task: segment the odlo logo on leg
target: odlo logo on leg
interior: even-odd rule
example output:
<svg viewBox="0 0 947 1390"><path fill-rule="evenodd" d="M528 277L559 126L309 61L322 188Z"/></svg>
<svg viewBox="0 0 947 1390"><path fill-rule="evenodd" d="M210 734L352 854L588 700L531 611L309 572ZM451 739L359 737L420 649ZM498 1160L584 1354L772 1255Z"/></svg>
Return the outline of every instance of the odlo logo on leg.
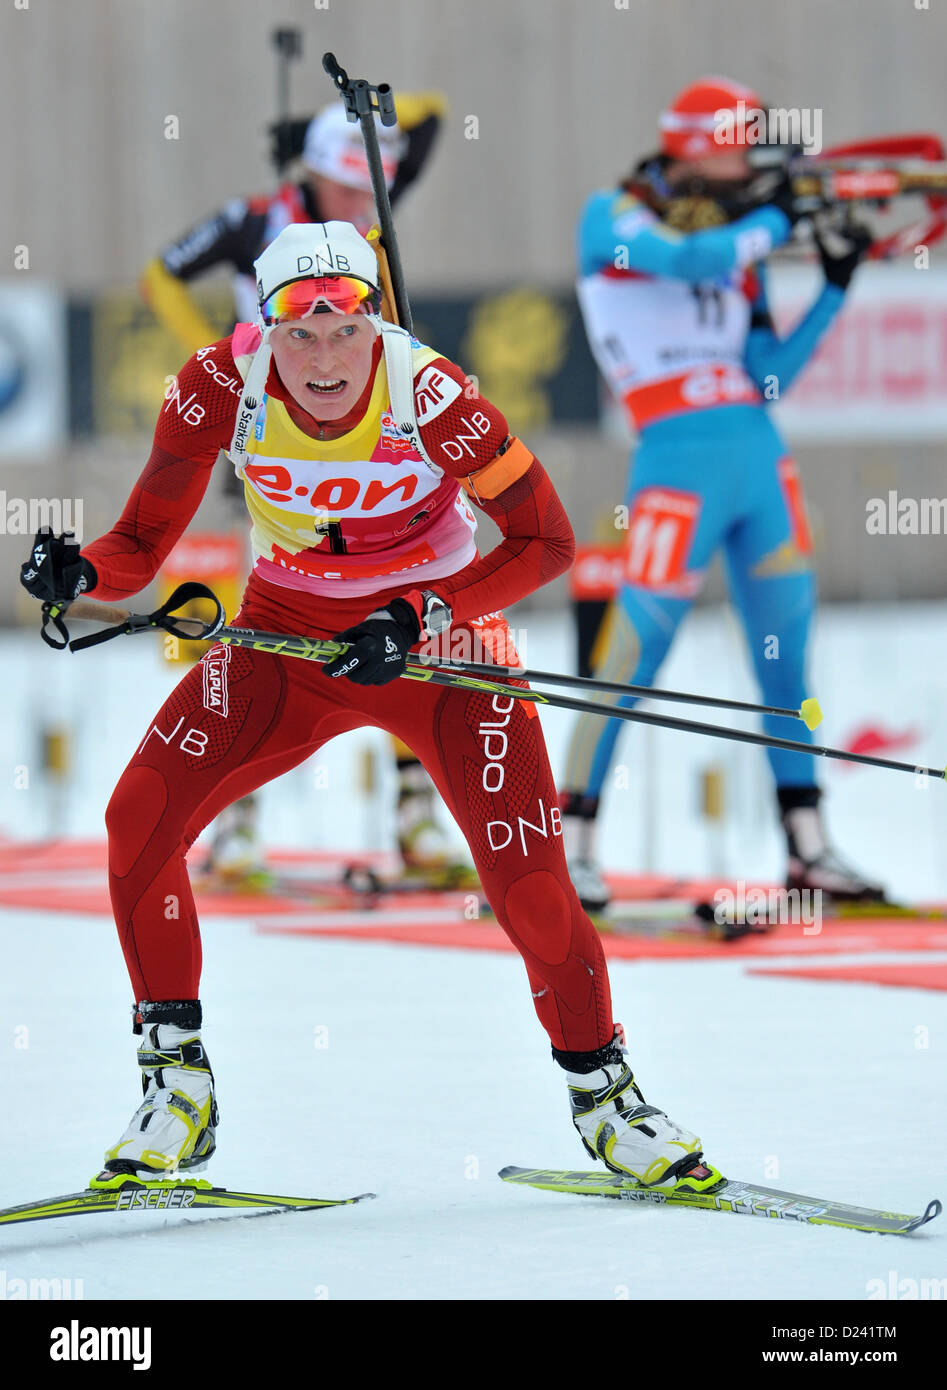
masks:
<svg viewBox="0 0 947 1390"><path fill-rule="evenodd" d="M510 721L510 716L515 704L515 699L511 697L505 701L500 695L493 695L492 706L494 712L502 717L496 721L481 721L478 727L478 736L483 742L484 753L486 760L482 773L482 785L485 791L496 794L502 787L505 777L505 768L503 762L509 747L509 739L505 730Z"/></svg>

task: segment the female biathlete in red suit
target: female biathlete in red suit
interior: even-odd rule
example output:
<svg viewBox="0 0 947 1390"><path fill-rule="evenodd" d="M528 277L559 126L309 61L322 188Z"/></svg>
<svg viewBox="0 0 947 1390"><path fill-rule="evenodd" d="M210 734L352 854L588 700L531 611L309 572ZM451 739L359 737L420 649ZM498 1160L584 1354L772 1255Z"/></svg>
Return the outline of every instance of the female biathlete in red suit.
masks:
<svg viewBox="0 0 947 1390"><path fill-rule="evenodd" d="M108 806L110 894L135 997L145 1097L124 1134L106 1153L108 1172L151 1175L203 1166L214 1150L217 1119L213 1077L201 1039L200 934L186 866L187 852L204 826L231 802L300 764L336 734L367 725L386 729L414 748L464 833L491 907L524 960L537 1013L567 1078L574 1122L590 1153L645 1185L707 1187L720 1176L702 1163L701 1141L644 1101L626 1064L600 942L566 872L557 799L536 708L506 697L398 680L410 651L448 628L451 648L464 638L474 660L507 659L504 608L563 572L573 560L573 537L567 517L542 466L457 366L384 321L376 250L349 223L333 222L287 227L256 261L261 318L191 357L175 379L159 417L151 456L116 526L79 553L62 538L38 537L22 581L39 598L125 598L147 585L195 513L221 450L228 451L244 483L255 557L237 624L345 641L350 648L327 667L218 644L186 675L148 727ZM504 540L485 557L476 551L471 502L495 520Z"/></svg>

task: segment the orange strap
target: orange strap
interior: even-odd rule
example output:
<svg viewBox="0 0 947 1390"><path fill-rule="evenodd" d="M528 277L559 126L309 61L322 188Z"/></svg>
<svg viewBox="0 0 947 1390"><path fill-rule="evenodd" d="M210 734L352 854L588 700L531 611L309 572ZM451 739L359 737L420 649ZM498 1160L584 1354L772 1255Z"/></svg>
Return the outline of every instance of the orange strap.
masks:
<svg viewBox="0 0 947 1390"><path fill-rule="evenodd" d="M465 491L476 500L490 500L495 498L526 473L534 461L534 456L518 437L513 436L508 448L474 473L468 475L461 481Z"/></svg>
<svg viewBox="0 0 947 1390"><path fill-rule="evenodd" d="M369 231L366 238L374 250L378 264L382 295L381 316L387 322L400 326L396 308L394 292L386 250L381 241L380 227L374 226Z"/></svg>

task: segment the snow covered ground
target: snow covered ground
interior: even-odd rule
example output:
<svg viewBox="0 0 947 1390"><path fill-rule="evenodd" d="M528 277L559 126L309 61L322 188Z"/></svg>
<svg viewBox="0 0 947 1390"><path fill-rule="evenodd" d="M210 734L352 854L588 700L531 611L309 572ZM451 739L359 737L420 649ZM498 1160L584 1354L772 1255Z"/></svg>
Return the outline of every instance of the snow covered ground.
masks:
<svg viewBox="0 0 947 1390"><path fill-rule="evenodd" d="M222 1120L211 1176L224 1185L330 1197L374 1190L379 1200L346 1209L254 1219L123 1214L0 1230L0 1266L8 1278L81 1279L84 1297L275 1299L866 1299L871 1281L947 1276L947 1233L943 1219L908 1239L708 1213L652 1209L510 1188L494 1175L505 1164L587 1167L570 1121L563 1082L536 1023L523 970L516 956L379 944L258 936L246 921L214 919L205 926L205 1037L217 1077ZM709 1156L728 1174L827 1197L918 1212L932 1195L944 1196L944 1005L939 993L747 977L738 962L613 964L613 992L645 1094L703 1135ZM123 965L105 920L7 911L3 919L0 1206L82 1187L124 1126L139 1097Z"/></svg>
<svg viewBox="0 0 947 1390"><path fill-rule="evenodd" d="M504 1164L587 1167L571 1125L563 1082L532 1009L524 971L516 955L352 941L258 935L246 917L204 921L205 1037L217 1076L222 1120L211 1178L229 1187L329 1196L375 1191L379 1200L344 1209L253 1220L133 1214L47 1223L0 1231L0 1276L81 1281L83 1297L320 1299L863 1299L892 1281L947 1277L947 1219L906 1240L699 1212L660 1210L509 1188L494 1176ZM613 962L613 996L645 1095L704 1136L708 1156L729 1175L840 1200L918 1212L931 1196L947 1197L943 1084L947 1023L942 992L750 976L738 960ZM0 1206L81 1188L128 1120L140 1094L128 1017L129 989L112 924L103 917L4 909L0 911ZM7 715L0 733L0 830L10 836L99 835L109 789L177 672L163 665L148 639L121 640L83 657L56 657L20 634L0 639ZM621 744L631 788L609 790L604 857L617 868L777 875L780 851L761 754L750 748L633 730ZM824 613L816 641L813 688L825 706L827 743L870 723L918 731L918 742L897 756L943 764L947 732L941 697L947 674L947 605L904 607ZM945 788L882 771L826 769L834 824L843 847L902 894L947 898ZM391 841L384 740L354 735L264 794L266 835L272 843L359 847ZM663 684L753 698L735 632L719 611L696 615L663 675ZM65 720L74 726L76 762L72 786L60 794L40 772L39 727ZM732 815L718 838L696 812L698 771L713 760L727 769ZM565 667L571 651L566 619L529 621L526 657L534 666ZM383 784L375 806L353 795L356 760L366 744L377 751ZM571 716L543 715L555 766L560 767ZM640 775L646 736L653 770L645 786Z"/></svg>

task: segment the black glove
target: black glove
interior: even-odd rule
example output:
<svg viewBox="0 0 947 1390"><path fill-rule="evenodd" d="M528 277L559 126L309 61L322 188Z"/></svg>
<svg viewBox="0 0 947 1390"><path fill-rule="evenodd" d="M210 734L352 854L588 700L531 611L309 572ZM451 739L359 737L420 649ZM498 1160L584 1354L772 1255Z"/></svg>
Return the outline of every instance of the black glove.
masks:
<svg viewBox="0 0 947 1390"><path fill-rule="evenodd" d="M305 137L311 118L292 118L288 117L270 124L267 128L270 139L270 156L278 171L282 171L284 167L302 154L305 142Z"/></svg>
<svg viewBox="0 0 947 1390"><path fill-rule="evenodd" d="M846 289L858 265L870 248L873 240L871 234L859 224L852 222L839 231L815 233L815 241L827 283Z"/></svg>
<svg viewBox="0 0 947 1390"><path fill-rule="evenodd" d="M30 559L20 568L20 583L35 597L43 601L71 600L95 587L97 580L96 571L90 562L81 556L79 546L71 532L56 537L50 527L41 527L35 536Z"/></svg>
<svg viewBox="0 0 947 1390"><path fill-rule="evenodd" d="M419 640L421 633L420 621L412 605L403 598L395 598L384 608L371 613L360 623L337 634L333 640L351 644L348 651L336 657L323 667L324 674L333 677L344 676L360 685L383 685L404 674L410 648Z"/></svg>

